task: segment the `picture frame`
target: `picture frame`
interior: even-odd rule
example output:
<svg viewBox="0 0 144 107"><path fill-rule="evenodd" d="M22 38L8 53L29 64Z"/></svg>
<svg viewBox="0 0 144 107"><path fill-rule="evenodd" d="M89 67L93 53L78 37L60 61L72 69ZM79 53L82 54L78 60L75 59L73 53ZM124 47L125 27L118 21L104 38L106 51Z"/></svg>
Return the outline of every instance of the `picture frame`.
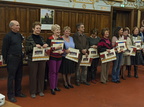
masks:
<svg viewBox="0 0 144 107"><path fill-rule="evenodd" d="M136 54L136 50L137 50L135 46L131 46L130 49L130 56L135 56Z"/></svg>
<svg viewBox="0 0 144 107"><path fill-rule="evenodd" d="M141 42L143 41L139 40L134 40L134 43L137 50L140 50L142 47Z"/></svg>
<svg viewBox="0 0 144 107"><path fill-rule="evenodd" d="M118 53L122 51L119 50L123 49L123 51L127 50L126 44L126 40L118 40L116 41L117 49Z"/></svg>
<svg viewBox="0 0 144 107"><path fill-rule="evenodd" d="M50 52L50 47L44 48L39 48L35 47L33 48L32 61L38 61L49 60Z"/></svg>
<svg viewBox="0 0 144 107"><path fill-rule="evenodd" d="M80 53L78 49L70 48L67 49L70 50L70 53L67 54L65 58L66 58L75 62L78 62L79 53Z"/></svg>
<svg viewBox="0 0 144 107"><path fill-rule="evenodd" d="M78 58L79 54L80 53L78 49L70 48L67 49L70 50L70 53L67 54L67 56L74 57L74 58Z"/></svg>
<svg viewBox="0 0 144 107"><path fill-rule="evenodd" d="M40 21L42 26L41 27L42 30L51 30L51 27L54 23L54 15L55 11L52 9L45 8L41 8L40 11Z"/></svg>
<svg viewBox="0 0 144 107"><path fill-rule="evenodd" d="M51 47L56 47L61 46L61 49L54 50L53 53L58 53L58 52L63 50L64 44L64 40L51 40Z"/></svg>
<svg viewBox="0 0 144 107"><path fill-rule="evenodd" d="M82 55L82 59L80 65L81 66L91 66L92 58L88 57L90 56L87 57L86 55Z"/></svg>
<svg viewBox="0 0 144 107"><path fill-rule="evenodd" d="M109 50L111 51L109 52L105 51L101 53L100 54L101 62L103 63L110 62L116 60L116 54L114 48Z"/></svg>
<svg viewBox="0 0 144 107"><path fill-rule="evenodd" d="M93 48L90 48L88 49L90 58L99 58L98 50Z"/></svg>

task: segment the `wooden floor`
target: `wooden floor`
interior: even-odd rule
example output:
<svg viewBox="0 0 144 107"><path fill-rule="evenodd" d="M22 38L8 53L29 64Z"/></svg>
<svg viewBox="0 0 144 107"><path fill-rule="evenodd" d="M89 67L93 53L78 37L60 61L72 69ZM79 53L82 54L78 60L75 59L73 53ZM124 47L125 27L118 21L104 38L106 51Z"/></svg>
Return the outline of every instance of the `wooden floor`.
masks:
<svg viewBox="0 0 144 107"><path fill-rule="evenodd" d="M17 102L18 101L16 104L21 106L24 107L144 107L144 66L139 66L139 78L137 79L133 77L130 78L126 77L126 80L121 80L121 83L117 84L116 83L112 83L111 81L106 84L102 84L99 82L99 78L96 80L98 80L97 84L92 84L92 82L90 86L88 86L81 84L80 86L76 86L74 85L75 88L73 89L67 89L63 88L63 84L61 78L60 79L59 84L58 84L60 89L62 90L61 92L57 92L56 95L51 95L49 89L44 91L45 95L44 97L37 96L35 99L32 99L29 94L29 88L28 84L29 84L28 76L25 76L24 75L22 84L23 88L23 94L24 92L27 96L27 98L17 98ZM0 93L6 95L6 82L7 82L6 78L2 78L4 79L0 79ZM99 67L98 71L98 75L99 77L101 67ZM111 74L109 77L109 80L111 80ZM127 74L127 72L124 73ZM133 70L132 73L133 75Z"/></svg>

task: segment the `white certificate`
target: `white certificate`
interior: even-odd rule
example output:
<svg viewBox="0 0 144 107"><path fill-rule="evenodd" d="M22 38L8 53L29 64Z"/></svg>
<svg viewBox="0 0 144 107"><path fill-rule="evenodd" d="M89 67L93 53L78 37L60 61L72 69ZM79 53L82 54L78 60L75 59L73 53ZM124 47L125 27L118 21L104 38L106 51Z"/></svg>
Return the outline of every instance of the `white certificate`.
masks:
<svg viewBox="0 0 144 107"><path fill-rule="evenodd" d="M78 58L68 56L64 57L72 61L77 62L78 62Z"/></svg>
<svg viewBox="0 0 144 107"><path fill-rule="evenodd" d="M63 50L64 42L64 40L51 40L51 47L56 47L60 46L62 48L60 49L54 50L53 53L58 53L58 52Z"/></svg>
<svg viewBox="0 0 144 107"><path fill-rule="evenodd" d="M131 46L130 49L130 56L135 56L136 54L136 47L135 46Z"/></svg>
<svg viewBox="0 0 144 107"><path fill-rule="evenodd" d="M50 51L50 47L44 48L40 48L34 47L33 50L32 61L38 61L49 60Z"/></svg>
<svg viewBox="0 0 144 107"><path fill-rule="evenodd" d="M126 45L126 40L118 40L116 41L117 47L117 51L120 52L122 51L120 51L122 48L123 51L127 50Z"/></svg>
<svg viewBox="0 0 144 107"><path fill-rule="evenodd" d="M134 43L137 50L140 50L142 48L141 44L141 40L134 40Z"/></svg>
<svg viewBox="0 0 144 107"><path fill-rule="evenodd" d="M109 62L115 60L116 60L116 56L115 51L114 49L111 49L110 52L105 51L105 52L100 53L100 56L102 63Z"/></svg>
<svg viewBox="0 0 144 107"><path fill-rule="evenodd" d="M70 50L70 53L67 54L65 58L66 58L75 62L78 62L79 53L80 53L78 49L70 48L67 49Z"/></svg>
<svg viewBox="0 0 144 107"><path fill-rule="evenodd" d="M70 53L67 54L67 56L74 57L74 58L78 58L79 54L80 53L78 49L70 48L67 49L70 50Z"/></svg>
<svg viewBox="0 0 144 107"><path fill-rule="evenodd" d="M82 58L80 65L81 66L91 66L92 59L88 56L87 58L86 55L83 55Z"/></svg>
<svg viewBox="0 0 144 107"><path fill-rule="evenodd" d="M99 58L98 52L97 49L91 48L88 49L90 58Z"/></svg>

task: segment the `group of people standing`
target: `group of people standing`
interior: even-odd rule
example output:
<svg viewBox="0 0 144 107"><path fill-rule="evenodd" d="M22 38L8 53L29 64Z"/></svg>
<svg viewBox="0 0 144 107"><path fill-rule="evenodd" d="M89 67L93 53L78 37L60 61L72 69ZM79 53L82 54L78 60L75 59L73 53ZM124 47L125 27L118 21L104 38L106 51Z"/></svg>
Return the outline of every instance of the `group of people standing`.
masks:
<svg viewBox="0 0 144 107"><path fill-rule="evenodd" d="M130 35L130 31L128 27L124 29L121 27L117 27L114 32L114 35L110 41L109 37L109 28L104 28L101 32L102 38L98 37L98 31L96 28L92 29L90 33L90 38L84 34L84 24L80 23L76 25L77 32L71 37L71 29L68 25L63 28L63 35L61 35L61 27L57 24L52 25L51 30L54 33L45 41L41 35L40 37L41 29L41 22L34 22L32 26L33 33L26 39L25 46L25 50L28 57L29 75L30 96L34 99L38 93L40 96L44 96L43 89L44 91L44 82L46 63L48 67L48 76L51 92L52 95L56 95L56 91L62 91L58 86L58 73L60 72L62 75L64 83L64 88L69 89L74 87L71 82L71 75L75 72L75 83L78 87L81 84L90 85L90 81L95 84L96 82L96 77L97 67L99 63L100 58L94 58L92 61L91 66L87 67L88 66L81 66L80 64L82 59L82 55L89 55L88 49L91 48L97 49L99 53L106 51L110 53L110 49L115 48L117 40L126 40L126 45L128 50L134 44L134 40L143 40L143 31L140 37L139 27L135 27L132 31L132 35ZM3 40L2 53L4 59L7 64L8 76L8 92L7 94L8 98L12 103L17 101L15 97L26 97L21 91L22 69L22 63L23 59L22 46L23 36L19 32L20 26L18 21L12 20L9 25L11 31L5 36ZM134 77L138 78L138 65L143 65L144 63L142 53L142 47L140 50L136 50L136 56L125 55L125 52L121 49L119 54L116 49L116 59L113 63L112 74L112 82L116 83L120 83L120 70L121 72L121 76L125 80L124 73L127 67L128 71L128 76L131 77L131 65L134 65ZM48 61L32 61L32 55L34 47L41 48L45 48L50 47L50 57ZM108 72L111 62L107 62L105 63L101 63L101 68L102 68L100 80L104 84L109 81L108 76ZM77 63L64 57L70 52L69 48L74 48L79 50L80 52L78 60L78 63ZM64 40L64 48L56 53L54 51L62 48L59 46L55 47L51 47L52 40Z"/></svg>

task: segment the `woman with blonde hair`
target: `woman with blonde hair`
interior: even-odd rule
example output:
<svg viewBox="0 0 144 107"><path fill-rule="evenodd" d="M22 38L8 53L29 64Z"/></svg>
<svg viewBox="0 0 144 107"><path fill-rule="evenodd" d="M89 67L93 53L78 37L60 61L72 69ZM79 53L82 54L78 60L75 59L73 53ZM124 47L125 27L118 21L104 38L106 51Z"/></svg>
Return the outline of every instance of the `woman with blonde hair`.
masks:
<svg viewBox="0 0 144 107"><path fill-rule="evenodd" d="M71 73L72 75L75 71L75 62L65 58L65 55L71 51L67 49L70 48L75 48L75 45L73 39L70 35L71 31L71 28L67 26L65 26L63 30L64 35L62 37L64 41L64 45L65 53L61 56L64 56L62 58L62 62L60 70L60 74L61 72L63 77L64 82L64 86L66 89L73 88L74 88L72 84L71 83Z"/></svg>
<svg viewBox="0 0 144 107"><path fill-rule="evenodd" d="M54 91L62 91L57 87L58 81L58 72L61 64L62 56L63 51L58 51L58 53L54 53L55 50L60 49L61 49L61 46L56 46L58 47L51 47L50 56L50 58L48 62L49 72L49 80L50 84L51 94L55 95L57 93ZM61 36L60 38L60 33L61 29L60 31L60 26L56 24L54 25L52 25L51 30L53 33L53 35L49 37L48 36L47 43L50 47L51 45L51 41L54 40L62 40Z"/></svg>

